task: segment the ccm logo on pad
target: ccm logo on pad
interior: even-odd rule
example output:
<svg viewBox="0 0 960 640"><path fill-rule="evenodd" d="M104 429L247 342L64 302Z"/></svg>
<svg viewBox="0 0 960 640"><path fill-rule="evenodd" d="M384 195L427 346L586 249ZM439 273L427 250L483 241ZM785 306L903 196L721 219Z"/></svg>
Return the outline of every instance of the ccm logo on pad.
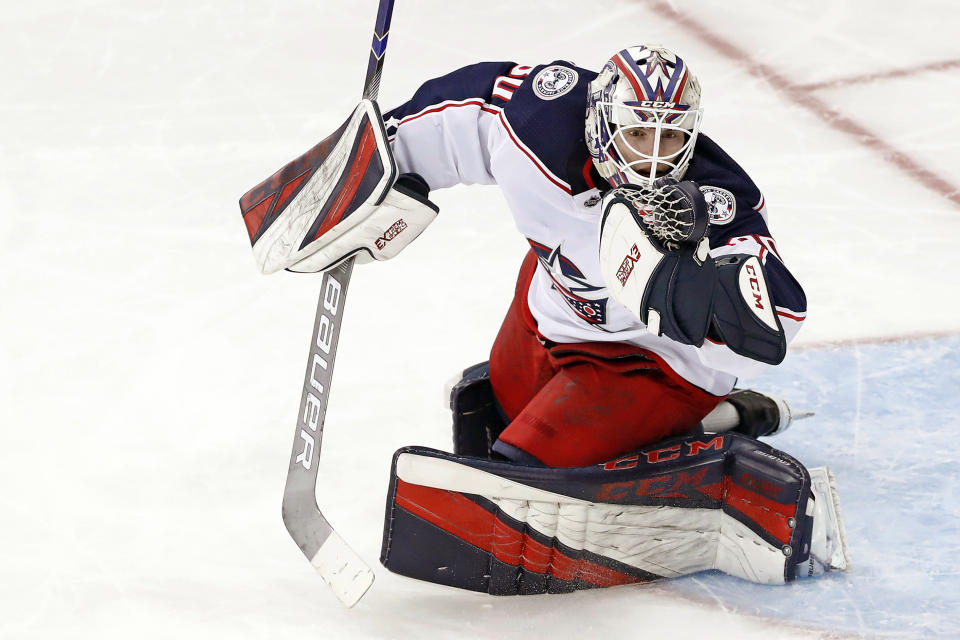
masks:
<svg viewBox="0 0 960 640"><path fill-rule="evenodd" d="M617 471L636 468L640 463L655 464L675 460L682 457L694 457L708 450L722 451L724 443L723 436L717 436L705 442L697 440L646 451L621 458L603 464L603 470L608 471Z"/></svg>

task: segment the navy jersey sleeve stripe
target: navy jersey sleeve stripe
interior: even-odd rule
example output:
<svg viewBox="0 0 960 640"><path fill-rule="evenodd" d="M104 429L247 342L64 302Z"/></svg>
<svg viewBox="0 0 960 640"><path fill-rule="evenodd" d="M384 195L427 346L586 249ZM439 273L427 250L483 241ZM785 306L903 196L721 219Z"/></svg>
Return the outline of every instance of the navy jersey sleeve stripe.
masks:
<svg viewBox="0 0 960 640"><path fill-rule="evenodd" d="M802 287L779 259L775 258L766 260L764 267L766 278L775 306L790 311L780 314L799 320L803 319L797 314L805 314L807 309L807 301Z"/></svg>
<svg viewBox="0 0 960 640"><path fill-rule="evenodd" d="M396 133L397 124L406 117L419 113L441 103L449 101L464 101L472 99L478 99L490 104L496 80L499 76L508 74L517 64L510 62L483 62L458 69L448 74L425 82L414 94L410 100L384 114L384 120L387 125L387 133L389 137Z"/></svg>
<svg viewBox="0 0 960 640"><path fill-rule="evenodd" d="M698 138L694 157L685 178L697 182L700 186L716 187L730 193L734 199L734 206L729 215L719 212L717 221L711 216L709 236L711 249L720 249L724 254L731 251L721 249L730 246L737 252L737 246L743 246L742 252L759 256L764 265L767 280L775 305L785 310L781 315L801 321L806 311L806 298L801 286L783 263L761 211L764 203L762 194L748 175L722 148L706 135L702 134Z"/></svg>

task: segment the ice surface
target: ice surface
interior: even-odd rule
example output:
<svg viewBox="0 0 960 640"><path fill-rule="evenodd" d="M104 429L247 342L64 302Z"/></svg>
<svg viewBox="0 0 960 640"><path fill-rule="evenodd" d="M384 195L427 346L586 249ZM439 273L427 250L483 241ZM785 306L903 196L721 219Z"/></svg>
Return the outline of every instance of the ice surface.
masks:
<svg viewBox="0 0 960 640"><path fill-rule="evenodd" d="M960 338L952 338L802 351L764 379L763 389L791 398L797 406L813 410L817 415L767 442L798 457L809 466L829 465L836 476L853 566L851 572L796 583L781 589L765 588L719 574L691 577L672 584L681 591L695 596L720 598L726 606L754 614L802 622L830 629L854 631L872 636L886 633L949 638L960 637L960 563L955 555L960 535L960 501L955 490L960 483L960 447L952 436L960 408Z"/></svg>
<svg viewBox="0 0 960 640"><path fill-rule="evenodd" d="M586 637L630 633L674 637L958 636L957 364L957 339L869 343L917 334L957 335L959 207L789 93L755 72L757 62L798 86L960 59L954 32L960 10L935 0L778 3L639 0L455 3L427 0L397 2L381 95L386 108L406 98L421 80L478 60L509 59L528 64L564 58L595 69L618 47L643 41L665 43L682 52L705 86L705 129L742 163L765 192L779 248L808 293L811 314L787 363L754 383L819 413L774 442L810 465L829 464L837 473L854 563L852 573L779 589L760 588L720 576L559 596L496 600L409 581L381 571L371 592L353 611L343 611L284 532L280 502L319 280L305 275L258 276L236 203L242 193L332 131L359 98L375 9L373 1L284 2L54 0L4 4L0 24L0 579L0 638L227 637ZM351 290L323 446L320 503L342 536L372 564L377 559L390 454L401 445L450 446L439 390L450 374L484 358L509 301L524 246L495 187L472 187L436 193L442 216L419 240L392 263L357 267ZM960 183L959 69L861 83L851 80L813 94L947 180ZM671 7L751 56L738 62L670 13Z"/></svg>

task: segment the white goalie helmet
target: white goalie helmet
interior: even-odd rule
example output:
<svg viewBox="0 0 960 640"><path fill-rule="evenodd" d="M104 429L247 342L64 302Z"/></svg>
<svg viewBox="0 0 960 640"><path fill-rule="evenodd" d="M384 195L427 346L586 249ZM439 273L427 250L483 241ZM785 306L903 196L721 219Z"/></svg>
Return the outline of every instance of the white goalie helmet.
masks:
<svg viewBox="0 0 960 640"><path fill-rule="evenodd" d="M614 188L626 183L649 187L656 178L668 176L681 180L692 157L701 121L700 84L683 60L673 52L661 46L641 45L621 50L610 59L590 85L586 117L586 144L599 172Z"/></svg>

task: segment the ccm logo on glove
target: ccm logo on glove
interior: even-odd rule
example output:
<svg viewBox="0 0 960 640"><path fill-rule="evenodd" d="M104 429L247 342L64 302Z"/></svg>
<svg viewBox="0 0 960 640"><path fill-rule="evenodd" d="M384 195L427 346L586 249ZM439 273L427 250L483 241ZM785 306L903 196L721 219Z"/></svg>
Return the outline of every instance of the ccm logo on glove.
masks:
<svg viewBox="0 0 960 640"><path fill-rule="evenodd" d="M754 300L754 306L757 308L762 310L766 308L763 303L764 291L760 285L759 276L754 265L749 263L744 267L749 277L749 283Z"/></svg>

